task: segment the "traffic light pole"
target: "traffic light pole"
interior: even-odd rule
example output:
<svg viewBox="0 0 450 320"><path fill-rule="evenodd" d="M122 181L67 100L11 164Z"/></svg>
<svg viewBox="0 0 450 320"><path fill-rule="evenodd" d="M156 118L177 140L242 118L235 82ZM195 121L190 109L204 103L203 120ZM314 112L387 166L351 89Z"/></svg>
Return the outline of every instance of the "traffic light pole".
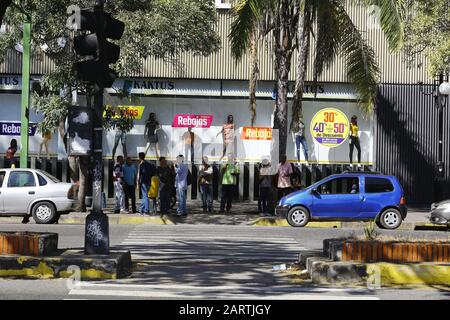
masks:
<svg viewBox="0 0 450 320"><path fill-rule="evenodd" d="M102 148L103 128L103 94L104 88L100 87L95 90L94 98L93 127L93 204L93 208L91 213L86 217L85 242L85 254L109 254L109 225L108 216L102 212L103 204L102 190L103 174L103 167L102 158L103 152ZM103 1L99 0L96 5L94 11L97 17L98 25L96 34L98 38L98 47L97 56L100 62L104 63L104 44L106 40L103 28L104 22L103 9Z"/></svg>

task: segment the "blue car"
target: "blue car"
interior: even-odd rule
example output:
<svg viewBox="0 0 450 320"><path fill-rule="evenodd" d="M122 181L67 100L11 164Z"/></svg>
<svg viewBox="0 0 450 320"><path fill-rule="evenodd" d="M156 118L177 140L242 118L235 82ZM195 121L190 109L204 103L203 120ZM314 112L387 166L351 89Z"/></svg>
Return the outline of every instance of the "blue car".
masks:
<svg viewBox="0 0 450 320"><path fill-rule="evenodd" d="M290 225L296 227L302 227L312 220L359 220L363 221L374 220L380 228L395 229L399 227L408 214L403 189L396 177L373 173L357 172L346 172L341 174L332 175L302 190L289 194L281 199L276 209L276 213L286 218Z"/></svg>

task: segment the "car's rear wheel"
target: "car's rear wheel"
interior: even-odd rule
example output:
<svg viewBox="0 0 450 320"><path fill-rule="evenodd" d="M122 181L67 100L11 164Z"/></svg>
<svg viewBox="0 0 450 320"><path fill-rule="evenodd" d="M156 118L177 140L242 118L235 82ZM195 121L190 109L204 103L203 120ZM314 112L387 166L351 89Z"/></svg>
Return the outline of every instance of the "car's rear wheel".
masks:
<svg viewBox="0 0 450 320"><path fill-rule="evenodd" d="M310 218L309 212L308 211L305 207L301 206L297 206L290 209L287 216L287 220L290 225L294 227L303 227L309 222Z"/></svg>
<svg viewBox="0 0 450 320"><path fill-rule="evenodd" d="M47 201L43 201L34 205L33 209L32 210L32 214L33 218L37 224L50 224L55 222L58 218L55 206L51 203Z"/></svg>
<svg viewBox="0 0 450 320"><path fill-rule="evenodd" d="M396 229L401 225L402 221L402 217L400 211L394 208L389 208L385 210L384 210L380 216L379 219L379 223L383 229Z"/></svg>

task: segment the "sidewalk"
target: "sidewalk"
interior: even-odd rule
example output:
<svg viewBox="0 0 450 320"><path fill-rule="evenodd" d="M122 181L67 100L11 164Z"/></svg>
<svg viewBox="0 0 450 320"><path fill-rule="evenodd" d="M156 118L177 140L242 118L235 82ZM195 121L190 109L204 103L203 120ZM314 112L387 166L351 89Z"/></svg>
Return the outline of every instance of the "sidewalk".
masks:
<svg viewBox="0 0 450 320"><path fill-rule="evenodd" d="M143 216L136 214L114 214L112 205L108 205L104 211L109 217L110 224L178 224L201 224L224 225L243 225L266 226L290 226L285 219L271 215L257 213L257 202L242 202L233 204L232 211L228 214L218 214L218 203L215 201L215 213L203 213L201 206L201 201L189 201L187 206L189 215L185 217L178 217L174 214L162 216L158 214L151 216ZM429 214L427 211L418 209L410 209L407 216L400 229L414 230L416 226L429 226L428 219ZM351 222L327 221L321 222L311 222L305 227L334 228L362 228L362 223L357 221ZM87 213L73 212L67 215L62 215L59 221L60 224L84 224ZM0 223L20 223L23 218L15 217L6 218L0 218ZM30 223L34 223L31 218Z"/></svg>

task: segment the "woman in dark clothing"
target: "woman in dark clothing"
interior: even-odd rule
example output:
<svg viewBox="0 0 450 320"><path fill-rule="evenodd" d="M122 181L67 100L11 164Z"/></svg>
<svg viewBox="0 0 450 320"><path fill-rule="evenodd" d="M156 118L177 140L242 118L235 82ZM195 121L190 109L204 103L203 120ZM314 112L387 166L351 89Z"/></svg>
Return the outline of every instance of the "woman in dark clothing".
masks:
<svg viewBox="0 0 450 320"><path fill-rule="evenodd" d="M15 167L16 165L16 161L14 156L17 151L18 148L17 141L16 139L12 139L10 143L10 147L7 149L6 156L6 160L8 160L10 164L10 167Z"/></svg>

